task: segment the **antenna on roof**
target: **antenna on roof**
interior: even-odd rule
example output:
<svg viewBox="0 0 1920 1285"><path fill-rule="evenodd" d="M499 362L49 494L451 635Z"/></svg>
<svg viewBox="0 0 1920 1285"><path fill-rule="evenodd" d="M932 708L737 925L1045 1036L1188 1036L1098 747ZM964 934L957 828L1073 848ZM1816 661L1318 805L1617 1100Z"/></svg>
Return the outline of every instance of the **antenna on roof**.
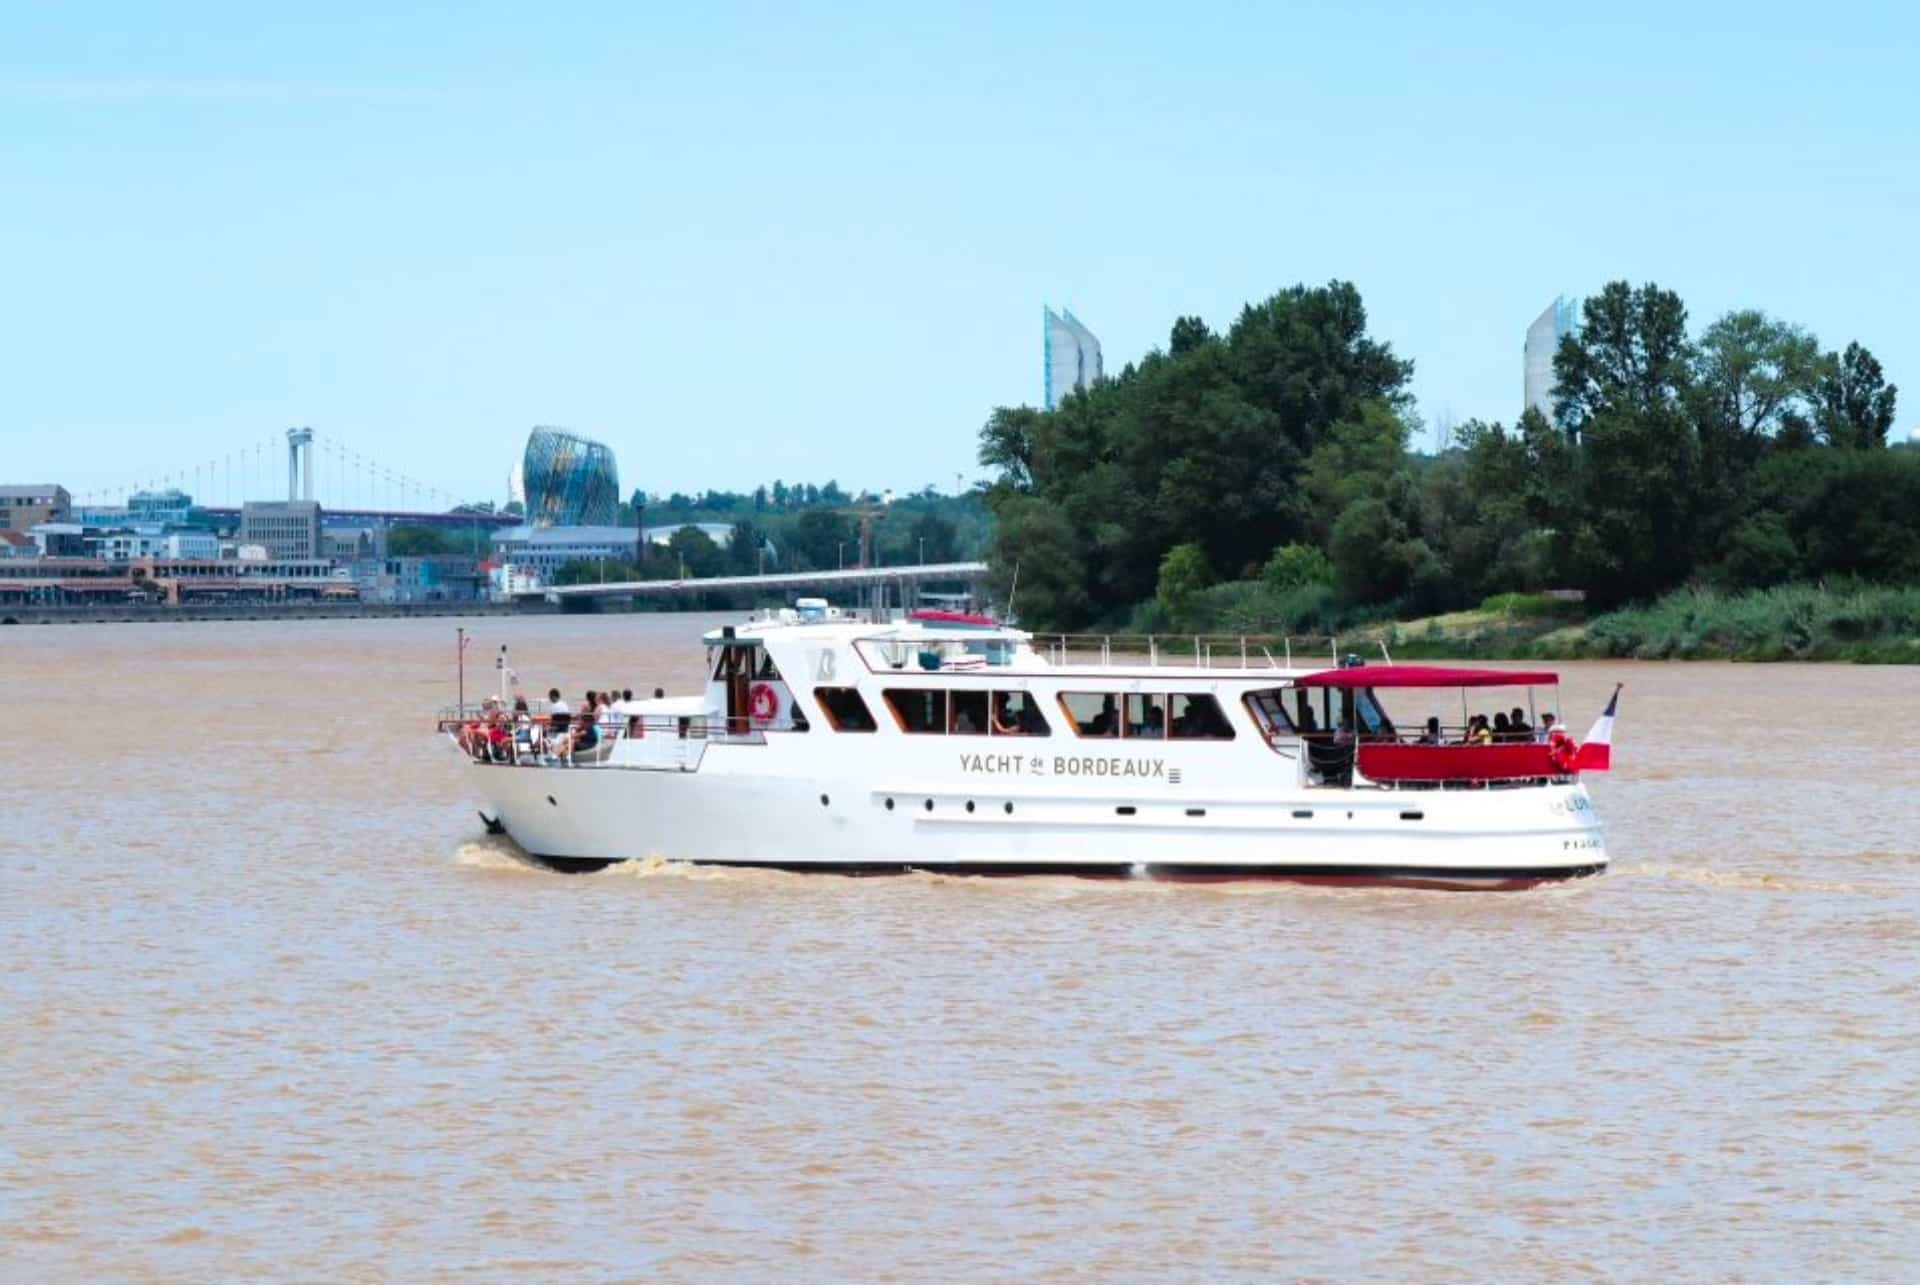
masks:
<svg viewBox="0 0 1920 1285"><path fill-rule="evenodd" d="M1019 568L1019 563L1017 560L1011 581L1006 609L1006 616L1009 623L1017 621L1014 611L1014 602L1017 591Z"/></svg>

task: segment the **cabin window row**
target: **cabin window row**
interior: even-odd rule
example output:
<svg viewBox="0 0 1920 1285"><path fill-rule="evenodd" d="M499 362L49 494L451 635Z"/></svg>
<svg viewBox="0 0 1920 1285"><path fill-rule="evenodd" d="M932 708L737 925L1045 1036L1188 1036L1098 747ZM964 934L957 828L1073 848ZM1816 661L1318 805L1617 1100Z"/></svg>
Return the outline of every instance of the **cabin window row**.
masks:
<svg viewBox="0 0 1920 1285"><path fill-rule="evenodd" d="M1140 693L1062 692L1060 702L1078 736L1087 738L1211 740L1234 740L1235 732L1214 696L1206 693Z"/></svg>
<svg viewBox="0 0 1920 1285"><path fill-rule="evenodd" d="M1032 695L1022 691L998 690L953 690L918 688L885 690L884 698L901 731L915 734L935 734L1045 737L1051 735L1051 727Z"/></svg>
<svg viewBox="0 0 1920 1285"><path fill-rule="evenodd" d="M1233 740L1234 729L1214 697L1205 693L1146 693L1070 692L1060 694L1059 709L1076 735L1085 738L1142 739ZM1032 693L1012 690L953 690L926 688L895 689L882 693L888 710L903 733L915 734L1048 737L1052 726ZM813 691L831 727L842 732L876 731L875 718L858 690L851 687L818 687Z"/></svg>

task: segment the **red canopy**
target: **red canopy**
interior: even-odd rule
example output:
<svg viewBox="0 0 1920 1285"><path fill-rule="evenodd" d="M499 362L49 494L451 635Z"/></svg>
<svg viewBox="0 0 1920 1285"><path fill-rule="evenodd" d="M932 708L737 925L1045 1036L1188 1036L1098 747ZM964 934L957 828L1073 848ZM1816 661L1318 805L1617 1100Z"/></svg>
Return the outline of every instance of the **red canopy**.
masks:
<svg viewBox="0 0 1920 1285"><path fill-rule="evenodd" d="M1433 688L1555 685L1559 681L1556 673L1544 671L1510 671L1415 665L1381 665L1340 668L1317 672L1295 680L1297 687L1371 688Z"/></svg>

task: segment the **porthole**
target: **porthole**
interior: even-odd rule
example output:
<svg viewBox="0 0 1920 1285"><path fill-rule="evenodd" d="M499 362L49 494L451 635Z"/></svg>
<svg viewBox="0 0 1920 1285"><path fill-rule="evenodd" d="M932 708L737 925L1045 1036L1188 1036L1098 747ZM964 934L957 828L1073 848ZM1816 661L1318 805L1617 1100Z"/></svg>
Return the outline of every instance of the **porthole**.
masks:
<svg viewBox="0 0 1920 1285"><path fill-rule="evenodd" d="M934 808L934 800L930 799L925 800L924 807L927 812L932 812Z"/></svg>
<svg viewBox="0 0 1920 1285"><path fill-rule="evenodd" d="M557 802L553 795L546 795L546 801L551 805L557 807Z"/></svg>
<svg viewBox="0 0 1920 1285"><path fill-rule="evenodd" d="M1011 815L1014 810L1014 806L1011 801L1004 803L1004 810L1006 814Z"/></svg>
<svg viewBox="0 0 1920 1285"><path fill-rule="evenodd" d="M830 800L827 794L824 793L820 795L820 802L823 807L829 805Z"/></svg>
<svg viewBox="0 0 1920 1285"><path fill-rule="evenodd" d="M975 803L970 800L965 803L965 809L967 813L972 814L975 810Z"/></svg>
<svg viewBox="0 0 1920 1285"><path fill-rule="evenodd" d="M895 807L895 801L891 798L887 798L884 802L884 806L887 811L893 811Z"/></svg>

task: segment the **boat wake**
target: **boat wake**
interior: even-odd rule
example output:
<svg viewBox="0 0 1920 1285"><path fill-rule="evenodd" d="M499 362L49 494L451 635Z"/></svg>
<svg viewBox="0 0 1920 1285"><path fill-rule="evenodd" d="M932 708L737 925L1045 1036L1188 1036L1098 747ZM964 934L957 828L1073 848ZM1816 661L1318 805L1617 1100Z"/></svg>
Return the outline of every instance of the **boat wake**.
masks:
<svg viewBox="0 0 1920 1285"><path fill-rule="evenodd" d="M526 853L509 837L502 835L488 835L462 841L452 854L452 863L465 868L498 873L550 873L547 869Z"/></svg>
<svg viewBox="0 0 1920 1285"><path fill-rule="evenodd" d="M1790 893L1815 892L1867 895L1882 895L1903 890L1892 886L1810 878L1760 871L1729 871L1655 864L1616 867L1615 875L1627 878L1654 878L1712 888Z"/></svg>

